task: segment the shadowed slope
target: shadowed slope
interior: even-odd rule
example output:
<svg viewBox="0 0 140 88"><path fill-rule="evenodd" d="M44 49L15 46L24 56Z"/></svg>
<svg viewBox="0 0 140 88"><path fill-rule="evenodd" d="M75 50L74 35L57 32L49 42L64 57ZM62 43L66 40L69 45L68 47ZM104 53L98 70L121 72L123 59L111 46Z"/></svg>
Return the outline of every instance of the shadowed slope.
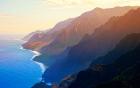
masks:
<svg viewBox="0 0 140 88"><path fill-rule="evenodd" d="M97 85L98 87L97 88L130 88L137 88L136 85L139 86L140 86L137 80L140 80L140 68L139 70L140 62L140 44L136 43L139 42L139 41L135 42L130 43L138 46L134 47L136 48L131 49L131 48L125 53L121 55L116 60L115 59L113 63L105 65L104 64L100 64L92 65L87 69L84 71L79 72L75 78L69 83L67 83L67 87L64 87L63 83L62 85L61 83L59 88L95 88ZM125 40L133 41L135 38L140 40L140 37L136 38L136 36L140 36L140 34L131 34L133 35L129 35L122 40L122 41ZM126 44L125 41L123 42L121 42L117 45L122 45ZM67 81L67 80L68 79L64 80ZM104 85L100 85L102 84L104 84ZM119 47L115 48L116 49ZM72 76L69 78L70 79ZM100 86L98 86L99 84ZM105 84L106 83L108 84Z"/></svg>
<svg viewBox="0 0 140 88"><path fill-rule="evenodd" d="M140 33L140 27L139 22L140 24L140 19L137 18L140 18L140 9L136 9L138 10L133 10L129 12L125 15L120 17L114 17L111 19L104 25L97 29L97 31L91 36L87 37L77 45L71 48L70 47L70 51L67 57L61 60L56 61L55 63L46 70L43 76L43 77L47 83L50 79L52 82L57 80L58 81L62 79L65 76L71 73L72 72L78 72L78 71L86 68L95 58L105 54L109 51L113 49L120 40L127 35L133 33Z"/></svg>

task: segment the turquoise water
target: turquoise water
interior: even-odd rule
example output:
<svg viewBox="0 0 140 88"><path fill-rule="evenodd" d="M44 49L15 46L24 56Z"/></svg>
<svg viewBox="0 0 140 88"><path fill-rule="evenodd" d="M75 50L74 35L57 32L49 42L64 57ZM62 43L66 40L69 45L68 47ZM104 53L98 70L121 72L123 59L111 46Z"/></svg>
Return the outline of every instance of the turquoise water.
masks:
<svg viewBox="0 0 140 88"><path fill-rule="evenodd" d="M27 50L20 49L20 45L22 44L22 41L18 40L0 40L0 88L29 88L34 84L40 80L42 72L41 71L40 66L35 63L35 62L31 60L34 54L31 51Z"/></svg>

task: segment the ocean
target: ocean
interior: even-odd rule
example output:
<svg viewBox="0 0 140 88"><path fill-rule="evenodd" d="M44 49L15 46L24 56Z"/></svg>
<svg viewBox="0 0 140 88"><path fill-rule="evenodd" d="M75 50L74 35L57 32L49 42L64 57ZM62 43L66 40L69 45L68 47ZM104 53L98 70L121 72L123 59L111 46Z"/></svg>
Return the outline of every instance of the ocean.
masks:
<svg viewBox="0 0 140 88"><path fill-rule="evenodd" d="M34 53L29 50L27 50L21 49L21 44L24 42L20 40L11 39L11 40L4 39L0 39L0 88L32 88L30 87L36 83L36 82L40 81L42 73L42 70L38 64L31 59L35 56L35 53Z"/></svg>

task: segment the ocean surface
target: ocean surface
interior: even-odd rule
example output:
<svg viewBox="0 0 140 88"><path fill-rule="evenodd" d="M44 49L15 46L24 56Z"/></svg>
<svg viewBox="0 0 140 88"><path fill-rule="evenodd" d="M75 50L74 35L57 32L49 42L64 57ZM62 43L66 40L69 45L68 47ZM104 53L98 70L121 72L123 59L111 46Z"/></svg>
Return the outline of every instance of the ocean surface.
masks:
<svg viewBox="0 0 140 88"><path fill-rule="evenodd" d="M21 44L24 42L20 40L11 39L11 40L4 39L0 39L0 88L32 88L30 87L41 79L41 77L42 71L40 67L36 62L32 61L32 57L33 58L35 54L32 52L28 50L21 49Z"/></svg>

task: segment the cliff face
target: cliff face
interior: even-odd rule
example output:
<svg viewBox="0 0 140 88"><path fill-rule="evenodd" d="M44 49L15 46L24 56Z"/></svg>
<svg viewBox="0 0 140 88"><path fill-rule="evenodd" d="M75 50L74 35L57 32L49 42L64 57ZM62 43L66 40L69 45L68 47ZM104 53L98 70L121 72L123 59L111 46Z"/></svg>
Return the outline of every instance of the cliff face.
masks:
<svg viewBox="0 0 140 88"><path fill-rule="evenodd" d="M117 7L115 8L103 9L99 8L95 8L94 10L87 12L76 18L67 20L63 22L58 23L56 26L46 33L47 32L38 33L33 35L31 39L26 43L23 45L25 49L26 48L36 50L49 55L54 55L62 53L67 47L70 47L76 45L84 36L88 34L92 34L94 32L96 28L102 25L110 19L111 17L116 16L121 16L128 12L130 9L134 9L138 7Z"/></svg>
<svg viewBox="0 0 140 88"><path fill-rule="evenodd" d="M132 33L139 33L140 31L140 27L139 25L140 19L138 19L140 16L140 12L139 10L135 11L131 10L133 11L128 12L126 15L119 17L114 17L110 19L107 23L96 29L96 31L92 34L94 35L89 36L83 40L78 44L76 46L72 47L70 51L69 56L75 56L71 58L78 58L80 57L81 59L88 58L87 56L91 57L91 54L94 58L95 57L99 55L107 53L107 51L108 51L115 47L116 44L125 36Z"/></svg>
<svg viewBox="0 0 140 88"><path fill-rule="evenodd" d="M47 31L36 32L32 34L32 33L25 37L27 39L28 37L28 41L24 44L23 45L24 48L33 50L40 51L41 48L48 45L53 41L54 41L54 40L59 34L63 29L64 28L71 23L73 19L70 19L60 22L54 26L51 30ZM32 35L32 36L29 35L33 34Z"/></svg>
<svg viewBox="0 0 140 88"><path fill-rule="evenodd" d="M83 71L80 71L74 79L69 84L68 82L66 87L65 87L66 83L64 86L65 81L61 83L59 88L131 88L130 87L134 88L138 88L139 85L138 80L140 80L140 67L139 69L140 63L140 41L139 43L140 38L140 34L133 34L129 35L123 39L121 41L116 47L117 48L114 48L112 52L122 48L123 47L117 47L126 44L126 41L133 41L129 44L132 46L134 45L133 50L132 47L130 47L127 52L126 52L121 55L114 60L113 56L112 55L112 59L115 61L109 64L96 64L96 65L92 63L89 68ZM107 58L103 60L106 62L106 59L108 62L108 58ZM107 55L113 53L108 53L108 54L103 57L109 56ZM68 79L73 78L71 75ZM138 40L137 41L133 42L134 40ZM67 81L67 79L64 80Z"/></svg>
<svg viewBox="0 0 140 88"><path fill-rule="evenodd" d="M127 71L129 72L133 71L135 72L127 76L132 80L124 79L129 82L136 80L135 73L139 78L138 72L134 70L135 68L139 70L138 67L139 62L138 57L139 59L140 31L140 8L136 10L129 10L137 7L118 7L110 9L103 9L97 8L92 11L85 13L80 16L76 18L67 20L58 24L51 30L47 32L41 32L35 33L32 37L28 39L29 41L22 46L28 49L37 50L43 54L33 59L43 63L49 67L44 73L42 77L43 81L47 83L50 82L54 83L60 83L60 87L61 88L94 88L98 85L99 88L104 84L107 85L106 82L109 84L115 84L118 80L121 84L122 80L117 79L114 81L111 80L114 78L124 78ZM75 74L65 79L61 82L59 81L70 74ZM41 83L41 87L42 86L47 87L45 85ZM88 69L87 68L92 61L92 63ZM78 71L85 69L87 69L80 72ZM40 86L39 84L35 86Z"/></svg>
<svg viewBox="0 0 140 88"><path fill-rule="evenodd" d="M135 34L130 34L128 35L123 39L119 42L120 43L116 45L114 49L107 53L106 55L99 58L93 61L92 65L97 64L97 63L100 64L111 64L112 63L119 57L123 54L129 51L134 49L135 48L139 45L140 45L140 34L134 33Z"/></svg>
<svg viewBox="0 0 140 88"><path fill-rule="evenodd" d="M44 79L45 77L45 81L48 82L48 79L52 81L52 82L57 80L58 81L69 74L73 73L86 68L91 62L95 60L95 58L99 57L100 55L104 55L111 50L118 44L121 39L129 34L136 33L140 33L140 24L139 26L140 21L139 17L140 19L140 9L136 9L138 10L133 10L128 12L128 13L123 16L118 17L114 17L111 19L105 24L98 28L97 29L91 36L88 36L81 41L80 43L75 46L70 48L68 55L62 59L56 60L56 62L48 68L45 72L43 76ZM132 49L136 47L137 43L136 45L132 46L126 45L127 46L121 49L125 51L120 52L118 53L122 53L118 55L118 56L128 51L128 50L124 48L129 48L133 46L133 47ZM135 42L135 40L132 41ZM128 40L127 42L129 42Z"/></svg>

